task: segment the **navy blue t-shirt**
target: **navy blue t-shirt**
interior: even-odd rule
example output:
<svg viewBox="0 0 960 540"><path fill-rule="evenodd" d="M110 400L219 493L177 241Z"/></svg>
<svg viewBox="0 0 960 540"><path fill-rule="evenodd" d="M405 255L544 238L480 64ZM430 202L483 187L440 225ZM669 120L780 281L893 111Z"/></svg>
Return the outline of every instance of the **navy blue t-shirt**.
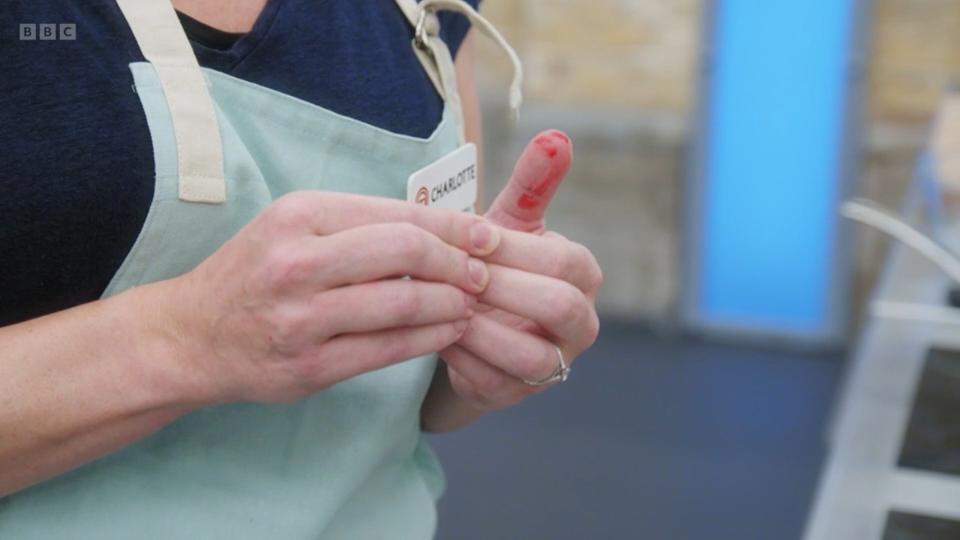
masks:
<svg viewBox="0 0 960 540"><path fill-rule="evenodd" d="M0 13L0 293L0 327L98 299L137 238L154 194L154 165L150 134L128 65L144 59L116 3L110 0L8 0ZM411 49L412 30L393 0L269 0L250 33L232 37L182 18L200 64L397 133L426 138L435 129L442 115L442 102ZM22 24L76 24L74 40L21 40ZM463 16L445 12L441 14L442 36L455 53L469 25Z"/></svg>

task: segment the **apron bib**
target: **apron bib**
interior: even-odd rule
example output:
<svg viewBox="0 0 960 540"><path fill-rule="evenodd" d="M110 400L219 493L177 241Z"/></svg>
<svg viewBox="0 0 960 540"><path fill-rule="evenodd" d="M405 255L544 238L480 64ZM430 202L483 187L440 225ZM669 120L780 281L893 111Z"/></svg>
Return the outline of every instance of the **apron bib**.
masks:
<svg viewBox="0 0 960 540"><path fill-rule="evenodd" d="M436 524L436 501L444 486L441 468L420 437L420 407L436 367L435 353L359 376L296 403L280 405L230 404L196 411L131 446L0 501L0 539L202 539L431 538ZM215 71L200 69L170 4L159 0L122 0L118 1L148 61L129 65L154 144L156 179L154 198L138 239L103 295L108 297L135 286L177 276L190 271L279 196L297 190L328 190L404 199L408 175L456 149L463 137L452 61L437 33L435 14L409 0L396 0L417 31L417 53L447 105L441 122L429 139L422 139L388 132L292 97Z"/></svg>

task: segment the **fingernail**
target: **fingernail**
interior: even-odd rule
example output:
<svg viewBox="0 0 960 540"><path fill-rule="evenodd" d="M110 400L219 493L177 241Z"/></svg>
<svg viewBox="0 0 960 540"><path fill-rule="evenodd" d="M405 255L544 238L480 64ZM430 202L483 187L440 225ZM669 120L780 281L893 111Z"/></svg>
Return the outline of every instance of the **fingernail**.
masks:
<svg viewBox="0 0 960 540"><path fill-rule="evenodd" d="M478 259L470 258L468 261L468 270L470 278L474 285L480 290L484 289L489 279L489 272L484 262Z"/></svg>
<svg viewBox="0 0 960 540"><path fill-rule="evenodd" d="M454 328L461 336L465 332L469 325L469 319L463 319L465 320L460 320L453 323Z"/></svg>
<svg viewBox="0 0 960 540"><path fill-rule="evenodd" d="M565 132L558 130L550 130L550 135L554 137L558 137L568 143L570 142L570 138L569 137Z"/></svg>
<svg viewBox="0 0 960 540"><path fill-rule="evenodd" d="M474 248L481 254L486 254L492 252L497 246L500 240L499 233L494 226L487 223L480 222L473 225L470 230L470 241Z"/></svg>

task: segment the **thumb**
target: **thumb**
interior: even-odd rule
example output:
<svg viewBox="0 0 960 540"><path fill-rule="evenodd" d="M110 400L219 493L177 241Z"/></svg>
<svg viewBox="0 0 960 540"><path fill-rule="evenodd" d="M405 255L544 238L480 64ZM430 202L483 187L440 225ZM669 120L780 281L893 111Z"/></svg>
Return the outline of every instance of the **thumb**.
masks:
<svg viewBox="0 0 960 540"><path fill-rule="evenodd" d="M528 145L518 160L508 183L493 202L485 216L493 222L509 229L531 232L541 232L545 229L544 214L549 203L568 170L572 159L572 145L568 136L559 130L547 130L537 135Z"/></svg>

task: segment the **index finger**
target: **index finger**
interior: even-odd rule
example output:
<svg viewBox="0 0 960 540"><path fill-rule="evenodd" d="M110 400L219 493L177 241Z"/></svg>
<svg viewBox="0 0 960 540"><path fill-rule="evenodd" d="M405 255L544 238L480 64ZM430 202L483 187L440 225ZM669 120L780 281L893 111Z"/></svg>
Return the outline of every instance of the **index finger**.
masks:
<svg viewBox="0 0 960 540"><path fill-rule="evenodd" d="M550 232L540 235L505 229L500 229L501 241L496 251L484 258L486 262L514 268L537 274L549 276L569 282L587 294L594 294L602 282L602 275L599 264L591 251L581 244L566 239Z"/></svg>
<svg viewBox="0 0 960 540"><path fill-rule="evenodd" d="M483 217L473 214L454 210L431 208L401 200L344 193L305 191L286 196L284 201L277 201L282 207L277 211L290 212L302 219L314 234L324 236L364 225L404 222L413 224L435 235L448 244L461 249L473 255L482 256L489 254L500 244L499 228L493 226Z"/></svg>

